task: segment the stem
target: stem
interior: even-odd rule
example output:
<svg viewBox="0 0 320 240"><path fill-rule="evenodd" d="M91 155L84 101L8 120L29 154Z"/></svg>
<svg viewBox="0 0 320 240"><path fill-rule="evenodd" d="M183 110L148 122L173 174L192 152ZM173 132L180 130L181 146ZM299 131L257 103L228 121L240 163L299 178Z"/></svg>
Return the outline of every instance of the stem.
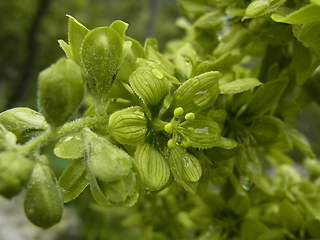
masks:
<svg viewBox="0 0 320 240"><path fill-rule="evenodd" d="M37 149L38 148L40 148L49 142L53 140L58 139L68 134L79 131L86 127L87 127L91 128L96 126L107 125L108 121L108 116L97 116L95 117L85 117L68 123L63 126L59 129L53 128L49 130L41 135L32 139L29 141L24 145L19 150L21 154L25 155Z"/></svg>
<svg viewBox="0 0 320 240"><path fill-rule="evenodd" d="M152 129L157 132L165 130L164 129L164 127L168 122L163 121L158 118L156 118L152 120Z"/></svg>

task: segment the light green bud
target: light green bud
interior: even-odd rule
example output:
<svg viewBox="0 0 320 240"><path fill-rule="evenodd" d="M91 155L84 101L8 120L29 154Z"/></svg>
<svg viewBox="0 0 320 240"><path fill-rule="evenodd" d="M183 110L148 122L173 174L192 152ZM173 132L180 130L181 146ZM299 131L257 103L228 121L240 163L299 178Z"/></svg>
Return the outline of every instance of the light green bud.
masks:
<svg viewBox="0 0 320 240"><path fill-rule="evenodd" d="M35 165L32 173L30 179L26 193L25 198L24 205L25 213L28 219L34 224L40 227L44 228L48 228L59 222L62 216L63 210L63 199L61 190L57 183L56 177L48 165L39 162Z"/></svg>
<svg viewBox="0 0 320 240"><path fill-rule="evenodd" d="M59 157L62 158L70 159L74 159L83 157L84 153L83 146L83 142L81 133L72 133L61 139L56 143L54 150L54 154Z"/></svg>
<svg viewBox="0 0 320 240"><path fill-rule="evenodd" d="M128 175L123 177L116 181L108 183L103 182L98 184L101 188L101 190L109 201L113 203L123 203L125 202L136 193L136 188L135 190L136 182L136 173L132 172L131 171Z"/></svg>
<svg viewBox="0 0 320 240"><path fill-rule="evenodd" d="M0 123L0 152L5 150L9 150L12 146L15 146L16 142L16 137L13 133L9 131Z"/></svg>
<svg viewBox="0 0 320 240"><path fill-rule="evenodd" d="M99 104L105 104L107 100L107 95L110 88L115 78L117 72L120 66L122 60L123 48L123 39L115 29L107 27L100 27L90 31L85 37L82 43L80 55L82 64L87 74L87 81L90 91Z"/></svg>
<svg viewBox="0 0 320 240"><path fill-rule="evenodd" d="M84 96L84 91L82 71L78 65L71 60L62 58L57 63L42 71L39 76L38 81L38 107L49 123L55 126L60 126L70 119L78 108Z"/></svg>
<svg viewBox="0 0 320 240"><path fill-rule="evenodd" d="M195 118L195 114L191 112L190 112L186 114L185 117L186 120L194 120Z"/></svg>
<svg viewBox="0 0 320 240"><path fill-rule="evenodd" d="M109 121L108 130L111 136L116 139L119 143L123 144L136 145L143 142L146 138L147 132L148 132L147 125L147 120L143 111L141 107L137 106L133 106L135 107L131 107L118 111L114 112L110 117Z"/></svg>
<svg viewBox="0 0 320 240"><path fill-rule="evenodd" d="M169 92L169 82L162 74L158 69L146 65L137 68L130 76L129 81L131 86L135 92L143 101L147 106L156 106L162 102L162 101Z"/></svg>
<svg viewBox="0 0 320 240"><path fill-rule="evenodd" d="M170 134L174 133L173 132L173 124L171 123L167 123L164 127L165 132L169 133Z"/></svg>
<svg viewBox="0 0 320 240"><path fill-rule="evenodd" d="M0 123L4 125L7 130L15 134L19 142L23 142L40 133L48 129L49 126L46 121L43 115L31 109L22 107L13 108L4 112L0 114Z"/></svg>
<svg viewBox="0 0 320 240"><path fill-rule="evenodd" d="M125 176L128 175L131 170L132 166L132 158L123 150L112 144L105 139L99 136L92 132L88 129L85 129L83 135L85 146L85 155L88 166L91 172L99 179L105 182L112 182L116 181Z"/></svg>
<svg viewBox="0 0 320 240"><path fill-rule="evenodd" d="M264 12L270 5L270 1L268 0L254 0L256 1L252 1L248 6L245 12L245 17L250 18L258 16Z"/></svg>
<svg viewBox="0 0 320 240"><path fill-rule="evenodd" d="M11 198L19 193L22 189L28 180L34 163L30 160L15 152L6 151L0 153L0 194L7 198Z"/></svg>
<svg viewBox="0 0 320 240"><path fill-rule="evenodd" d="M219 72L215 71L210 71L212 72L207 72L189 79L180 86L174 93L173 103L172 103L174 107L182 107L185 112L192 112L196 113L213 105L219 93Z"/></svg>
<svg viewBox="0 0 320 240"><path fill-rule="evenodd" d="M143 183L146 187L152 191L156 191L161 189L167 182L170 176L170 172L168 164L165 158L161 152L156 149L149 143L145 143L142 145L138 146L135 154L134 161L136 167L139 173Z"/></svg>
<svg viewBox="0 0 320 240"><path fill-rule="evenodd" d="M181 107L177 107L179 108L174 109L174 117L177 118L181 117L183 115L184 111L185 110Z"/></svg>

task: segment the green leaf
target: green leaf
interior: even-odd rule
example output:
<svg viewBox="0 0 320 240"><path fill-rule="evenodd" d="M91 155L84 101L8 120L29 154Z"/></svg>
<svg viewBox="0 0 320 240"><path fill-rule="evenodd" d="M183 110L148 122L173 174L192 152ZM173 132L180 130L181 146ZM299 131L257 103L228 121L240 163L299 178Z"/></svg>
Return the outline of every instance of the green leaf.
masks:
<svg viewBox="0 0 320 240"><path fill-rule="evenodd" d="M88 29L76 20L76 19L69 15L66 15L69 17L68 32L68 40L70 48L70 50L66 50L66 55L77 63L80 64L80 48L84 38L89 31ZM64 43L61 45L63 49L66 49L66 47ZM72 55L70 57L69 51L71 50Z"/></svg>
<svg viewBox="0 0 320 240"><path fill-rule="evenodd" d="M320 23L319 21L317 22L313 22L308 24L298 25L294 25L293 28L293 32L296 38L301 42L302 42L305 47L312 48L316 53L319 58L320 56L320 47L318 43L319 43L320 35ZM309 66L309 70L310 68L312 66ZM320 62L316 63L319 64L319 63ZM318 65L314 66L315 67Z"/></svg>
<svg viewBox="0 0 320 240"><path fill-rule="evenodd" d="M170 149L168 161L171 171L176 181L181 185L188 191L195 193L197 185L193 185L200 179L202 173L202 169L199 160L193 155L188 152L182 147L176 146L174 149Z"/></svg>
<svg viewBox="0 0 320 240"><path fill-rule="evenodd" d="M241 239L252 240L256 240L262 233L267 231L268 229L263 223L256 219L247 218L249 219L244 219L244 220L241 224Z"/></svg>
<svg viewBox="0 0 320 240"><path fill-rule="evenodd" d="M60 126L70 119L78 108L82 101L84 96L84 92L83 77L81 68L70 59L61 58L57 63L42 71L39 76L38 81L38 106L40 111L49 123L55 126Z"/></svg>
<svg viewBox="0 0 320 240"><path fill-rule="evenodd" d="M245 13L244 18L251 18L256 17L262 14L268 9L270 5L270 1L268 0L255 0L251 2L246 9Z"/></svg>
<svg viewBox="0 0 320 240"><path fill-rule="evenodd" d="M83 162L83 158L76 158L78 159L73 159L70 163L64 170L61 176L60 177L58 182L62 190L64 202L68 202L78 197L79 195L87 186L89 184L87 179L86 178L86 170Z"/></svg>
<svg viewBox="0 0 320 240"><path fill-rule="evenodd" d="M93 96L99 104L100 111L103 111L105 102L107 101L107 94L115 78L117 72L120 66L122 60L123 48L123 41L117 31L112 28L106 27L100 27L90 31L83 40L81 48L81 58L82 64L88 76L87 81L89 88Z"/></svg>
<svg viewBox="0 0 320 240"><path fill-rule="evenodd" d="M85 149L85 158L87 162L89 170L99 179L105 182L112 182L116 181L125 176L128 175L131 170L132 166L132 158L123 150L112 144L105 139L99 136L92 132L88 129L84 129L83 133L83 137Z"/></svg>
<svg viewBox="0 0 320 240"><path fill-rule="evenodd" d="M296 79L298 86L302 86L306 80L310 77L316 66L313 63L312 54L310 50L298 42L294 40L293 51L293 63L296 75Z"/></svg>
<svg viewBox="0 0 320 240"><path fill-rule="evenodd" d="M286 87L289 80L286 76L285 78L282 78L268 82L258 88L253 95L250 102L249 103L247 109L247 113L251 114L260 115L271 111L272 112L275 110L284 91Z"/></svg>
<svg viewBox="0 0 320 240"><path fill-rule="evenodd" d="M290 138L293 143L293 144L299 151L303 153L310 158L314 158L316 157L307 138L301 133L298 130L294 129L290 129L286 131L286 132Z"/></svg>
<svg viewBox="0 0 320 240"><path fill-rule="evenodd" d="M219 93L219 72L214 71L212 72L207 72L189 79L185 82L174 92L174 96L172 105L176 108L178 107L182 107L186 113L191 112L195 113L208 108L213 105Z"/></svg>
<svg viewBox="0 0 320 240"><path fill-rule="evenodd" d="M169 82L160 71L156 68L152 68L146 65L145 66L141 66L136 69L131 75L129 79L130 84L134 91L143 101L147 106L156 106L166 97L169 92Z"/></svg>
<svg viewBox="0 0 320 240"><path fill-rule="evenodd" d="M255 139L259 144L271 144L279 140L285 133L285 123L280 120L280 119L270 116L262 116L257 118L253 119L252 123L248 129Z"/></svg>
<svg viewBox="0 0 320 240"><path fill-rule="evenodd" d="M61 139L57 142L54 148L54 154L59 157L61 158L72 159L79 158L83 157L84 153L83 147L84 149L81 133L72 133Z"/></svg>
<svg viewBox="0 0 320 240"><path fill-rule="evenodd" d="M302 228L304 220L301 214L295 206L291 204L287 201L283 201L279 206L279 216L280 220L282 223L283 227L292 232L297 232Z"/></svg>
<svg viewBox="0 0 320 240"><path fill-rule="evenodd" d="M119 35L122 39L123 41L125 38L125 33L129 25L126 23L120 20L117 20L113 22L110 26L110 28L111 28L117 31Z"/></svg>
<svg viewBox="0 0 320 240"><path fill-rule="evenodd" d="M185 44L175 51L175 53L173 57L173 61L177 70L182 75L183 79L192 77L192 76L197 59L197 54L195 50L191 44L187 43Z"/></svg>
<svg viewBox="0 0 320 240"><path fill-rule="evenodd" d="M320 21L320 16L319 12L320 10L320 6L313 4L309 4L305 6L290 14L286 16L284 16L277 14L272 14L271 18L275 21L278 22L286 23L291 24L300 24L309 23L317 21Z"/></svg>
<svg viewBox="0 0 320 240"><path fill-rule="evenodd" d="M159 190L167 183L170 176L170 170L167 161L163 155L160 151L156 149L148 143L144 143L143 145L138 146L135 153L134 162L137 169L144 185L153 192Z"/></svg>
<svg viewBox="0 0 320 240"><path fill-rule="evenodd" d="M68 58L73 59L73 56L71 48L64 40L58 40L59 45L62 49L66 55L67 57Z"/></svg>
<svg viewBox="0 0 320 240"><path fill-rule="evenodd" d="M254 78L242 78L244 79L239 79L229 82L225 83L221 83L219 89L220 87L220 93L223 94L231 94L240 93L254 88L261 85L262 84L258 79Z"/></svg>
<svg viewBox="0 0 320 240"><path fill-rule="evenodd" d="M24 207L27 218L34 224L40 227L44 228L48 228L59 222L62 216L63 208L63 199L61 190L57 183L56 179L53 172L48 165L41 163L37 163L33 169L25 196Z"/></svg>
<svg viewBox="0 0 320 240"><path fill-rule="evenodd" d="M251 205L250 197L244 192L236 192L228 201L228 206L236 215L240 216L244 216L249 212Z"/></svg>
<svg viewBox="0 0 320 240"><path fill-rule="evenodd" d="M23 142L37 135L42 133L47 130L49 126L42 114L28 108L19 107L17 108L13 108L3 112L0 115L0 123L9 131L15 134L17 138L18 142Z"/></svg>
<svg viewBox="0 0 320 240"><path fill-rule="evenodd" d="M145 140L148 131L147 124L147 120L143 111L141 107L137 106L133 106L135 107L130 107L116 112L111 115L109 120L108 131L112 137L116 139L120 143L122 144L137 145Z"/></svg>
<svg viewBox="0 0 320 240"><path fill-rule="evenodd" d="M308 235L309 236L313 238L320 238L320 231L319 233L320 225L320 220L318 219L312 219L308 221L307 221L305 225L305 228ZM320 1L319 2L320 4Z"/></svg>

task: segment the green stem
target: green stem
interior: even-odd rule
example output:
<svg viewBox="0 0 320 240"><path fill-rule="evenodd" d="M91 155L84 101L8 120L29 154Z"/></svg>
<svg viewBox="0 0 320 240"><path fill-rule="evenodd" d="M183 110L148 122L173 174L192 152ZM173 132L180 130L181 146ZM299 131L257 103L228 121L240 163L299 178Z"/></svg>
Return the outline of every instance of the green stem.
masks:
<svg viewBox="0 0 320 240"><path fill-rule="evenodd" d="M157 132L162 131L164 130L164 126L169 122L166 122L162 120L158 119L160 118L156 118L152 120L152 129Z"/></svg>
<svg viewBox="0 0 320 240"><path fill-rule="evenodd" d="M32 139L22 146L19 150L21 154L26 155L31 152L39 148L40 148L49 142L53 140L58 139L68 134L79 131L86 127L87 127L91 128L96 126L107 125L108 121L108 116L98 116L94 117L85 117L68 123L61 127L60 129L52 128L46 132L39 136Z"/></svg>

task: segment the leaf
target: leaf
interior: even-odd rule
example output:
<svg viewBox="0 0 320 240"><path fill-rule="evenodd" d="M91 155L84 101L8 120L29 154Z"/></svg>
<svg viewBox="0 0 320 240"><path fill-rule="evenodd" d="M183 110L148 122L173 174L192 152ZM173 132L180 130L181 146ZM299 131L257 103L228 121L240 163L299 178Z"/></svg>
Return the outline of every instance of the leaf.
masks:
<svg viewBox="0 0 320 240"><path fill-rule="evenodd" d="M219 76L219 72L213 71L211 72L207 72L189 79L185 82L174 92L174 96L172 105L176 108L178 107L182 107L186 113L191 112L195 113L208 108L213 105L219 93L219 82L218 80Z"/></svg>
<svg viewBox="0 0 320 240"><path fill-rule="evenodd" d="M144 143L143 145L137 147L135 154L134 161L136 167L138 171L143 183L146 187L152 191L156 191L159 190L167 183L170 176L170 170L167 161L160 151L156 149L148 143Z"/></svg>
<svg viewBox="0 0 320 240"><path fill-rule="evenodd" d="M125 38L125 33L129 25L126 23L120 20L117 20L113 22L110 26L110 28L111 28L117 31L119 35L122 39L123 41Z"/></svg>
<svg viewBox="0 0 320 240"><path fill-rule="evenodd" d="M293 32L296 38L301 42L302 42L305 47L312 48L316 53L319 58L320 56L320 47L318 43L319 43L320 39L320 22L318 21L319 22L314 22L306 24L300 25L294 25L293 28ZM316 68L319 63L319 61L312 67ZM310 68L312 66L309 66L309 70Z"/></svg>
<svg viewBox="0 0 320 240"><path fill-rule="evenodd" d="M237 79L237 80L226 83L224 83L220 84L220 93L223 94L231 94L240 93L254 88L261 85L262 84L258 79L254 78L244 78L242 79Z"/></svg>
<svg viewBox="0 0 320 240"><path fill-rule="evenodd" d="M297 207L291 204L287 201L283 201L279 206L279 217L283 227L292 232L297 232L302 228L304 220L301 214L298 210Z"/></svg>
<svg viewBox="0 0 320 240"><path fill-rule="evenodd" d="M70 50L66 49L66 55L77 63L80 64L80 48L84 38L89 31L88 29L76 20L76 19L69 15L66 16L69 18L68 31L68 38L69 46ZM64 49L66 48L65 44L63 42L62 48ZM72 53L70 57L70 55L69 51Z"/></svg>
<svg viewBox="0 0 320 240"><path fill-rule="evenodd" d="M64 202L68 202L77 198L82 191L86 188L89 183L87 179L86 178L86 170L83 162L83 158L76 158L78 159L73 159L70 163L64 170L61 176L60 177L58 182L62 190Z"/></svg>
<svg viewBox="0 0 320 240"><path fill-rule="evenodd" d="M68 58L73 59L73 56L71 48L64 40L58 40L59 45L62 49L66 55L67 57Z"/></svg>
<svg viewBox="0 0 320 240"><path fill-rule="evenodd" d="M309 4L305 6L290 14L286 16L284 16L277 14L272 14L271 17L274 21L279 22L291 24L300 24L309 23L317 21L320 21L320 13L319 15L320 10L320 6L313 4Z"/></svg>
<svg viewBox="0 0 320 240"><path fill-rule="evenodd" d="M273 112L277 106L280 99L288 83L289 79L287 77L283 78L282 78L268 82L258 88L254 93L248 105L247 110L246 110L248 114L261 115L265 113L270 111Z"/></svg>
<svg viewBox="0 0 320 240"><path fill-rule="evenodd" d="M195 66L197 59L197 54L195 50L191 44L187 43L185 44L175 51L175 53L173 57L173 61L177 70L182 76L185 80L185 78L190 78L192 75L194 69L192 68Z"/></svg>
<svg viewBox="0 0 320 240"><path fill-rule="evenodd" d="M80 133L72 133L61 139L56 143L54 150L54 154L59 157L61 158L72 159L79 158L83 157L84 153L83 147L84 149L82 137Z"/></svg>
<svg viewBox="0 0 320 240"><path fill-rule="evenodd" d="M298 130L294 129L290 129L286 131L286 132L290 138L293 143L293 144L299 151L303 153L310 158L314 158L316 157L314 152L313 151L307 138L301 133Z"/></svg>
<svg viewBox="0 0 320 240"><path fill-rule="evenodd" d="M294 40L293 51L293 63L296 75L296 79L298 86L302 86L306 80L310 77L316 66L315 67L312 60L312 54L310 50L302 45L298 42Z"/></svg>

